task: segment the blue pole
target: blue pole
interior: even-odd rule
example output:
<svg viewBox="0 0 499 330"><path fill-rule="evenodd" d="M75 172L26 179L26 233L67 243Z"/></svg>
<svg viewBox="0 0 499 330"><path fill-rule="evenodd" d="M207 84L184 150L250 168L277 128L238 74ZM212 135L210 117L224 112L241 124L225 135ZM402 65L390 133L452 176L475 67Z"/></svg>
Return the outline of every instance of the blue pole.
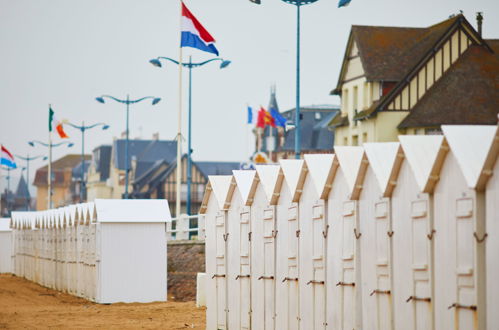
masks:
<svg viewBox="0 0 499 330"><path fill-rule="evenodd" d="M296 4L297 10L297 42L296 65L296 94L295 125L295 158L300 160L301 146L301 129L300 106L300 14L301 0L297 0Z"/></svg>
<svg viewBox="0 0 499 330"><path fill-rule="evenodd" d="M191 192L192 170L191 149L192 137L191 133L192 103L192 58L190 55L189 60L189 89L188 96L189 100L188 111L188 146L187 169L187 188L186 213L191 216Z"/></svg>
<svg viewBox="0 0 499 330"><path fill-rule="evenodd" d="M124 199L128 199L128 195L129 175L129 104L130 104L129 100L129 96L127 93L126 108L126 135L125 156L125 188Z"/></svg>

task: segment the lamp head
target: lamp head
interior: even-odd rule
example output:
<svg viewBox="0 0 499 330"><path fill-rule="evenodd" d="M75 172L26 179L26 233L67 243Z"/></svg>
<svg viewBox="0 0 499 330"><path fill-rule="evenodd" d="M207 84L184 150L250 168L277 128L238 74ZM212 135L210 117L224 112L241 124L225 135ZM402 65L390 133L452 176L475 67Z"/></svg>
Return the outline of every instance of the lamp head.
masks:
<svg viewBox="0 0 499 330"><path fill-rule="evenodd" d="M104 98L102 97L98 97L94 98L100 103L104 104L105 102Z"/></svg>
<svg viewBox="0 0 499 330"><path fill-rule="evenodd" d="M155 105L161 101L161 98L154 98L152 102L152 105Z"/></svg>
<svg viewBox="0 0 499 330"><path fill-rule="evenodd" d="M160 68L162 67L161 61L158 59L151 59L149 62L153 65Z"/></svg>
<svg viewBox="0 0 499 330"><path fill-rule="evenodd" d="M34 147L34 142L30 141L27 143L32 147Z"/></svg>
<svg viewBox="0 0 499 330"><path fill-rule="evenodd" d="M72 147L75 145L72 143L68 143L68 148Z"/></svg>
<svg viewBox="0 0 499 330"><path fill-rule="evenodd" d="M220 69L222 69L228 67L231 63L231 61L229 60L223 60L221 64L220 65Z"/></svg>
<svg viewBox="0 0 499 330"><path fill-rule="evenodd" d="M111 126L107 125L104 125L102 128L102 130L106 130Z"/></svg>
<svg viewBox="0 0 499 330"><path fill-rule="evenodd" d="M44 161L48 159L48 158L49 157L45 156L41 159Z"/></svg>

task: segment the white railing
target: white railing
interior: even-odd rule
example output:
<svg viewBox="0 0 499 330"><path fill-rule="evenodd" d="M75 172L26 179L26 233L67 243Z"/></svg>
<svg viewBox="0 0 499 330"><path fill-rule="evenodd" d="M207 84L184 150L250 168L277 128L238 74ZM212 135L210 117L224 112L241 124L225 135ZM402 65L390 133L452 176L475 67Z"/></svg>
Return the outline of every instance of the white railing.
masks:
<svg viewBox="0 0 499 330"><path fill-rule="evenodd" d="M167 240L205 240L205 223L203 215L193 215L189 216L183 213L180 217L176 218L172 218L172 220L166 224L166 234ZM197 219L198 223L197 227L191 228L190 225L192 219Z"/></svg>

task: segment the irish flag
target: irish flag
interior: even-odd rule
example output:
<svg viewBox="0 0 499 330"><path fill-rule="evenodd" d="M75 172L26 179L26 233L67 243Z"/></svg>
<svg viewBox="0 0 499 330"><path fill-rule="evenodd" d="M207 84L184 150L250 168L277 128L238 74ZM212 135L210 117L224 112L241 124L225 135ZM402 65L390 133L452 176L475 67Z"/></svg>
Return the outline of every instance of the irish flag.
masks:
<svg viewBox="0 0 499 330"><path fill-rule="evenodd" d="M50 106L49 109L49 132L51 132L55 129L60 137L63 138L68 138L68 136L65 132L63 128L63 122L55 118L54 113L54 112Z"/></svg>

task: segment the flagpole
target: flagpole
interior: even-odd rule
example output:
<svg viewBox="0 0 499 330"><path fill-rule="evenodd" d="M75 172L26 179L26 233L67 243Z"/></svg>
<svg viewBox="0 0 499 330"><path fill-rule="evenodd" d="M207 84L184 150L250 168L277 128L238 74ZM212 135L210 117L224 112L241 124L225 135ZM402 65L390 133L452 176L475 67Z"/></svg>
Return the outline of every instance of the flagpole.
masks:
<svg viewBox="0 0 499 330"><path fill-rule="evenodd" d="M52 163L52 146L51 131L49 128L48 138L49 156L48 169L48 173L47 177L48 183L47 210L51 209L52 203L52 175ZM51 109L51 104L49 104L49 109Z"/></svg>
<svg viewBox="0 0 499 330"><path fill-rule="evenodd" d="M180 45L179 50L179 66L178 64L179 71L178 82L179 86L178 115L178 120L177 143L177 159L176 182L176 217L178 218L181 213L181 186L182 172L181 145L182 135L181 131L182 127L182 82L182 48ZM182 14L183 2L184 1L180 0L180 31L182 24Z"/></svg>

